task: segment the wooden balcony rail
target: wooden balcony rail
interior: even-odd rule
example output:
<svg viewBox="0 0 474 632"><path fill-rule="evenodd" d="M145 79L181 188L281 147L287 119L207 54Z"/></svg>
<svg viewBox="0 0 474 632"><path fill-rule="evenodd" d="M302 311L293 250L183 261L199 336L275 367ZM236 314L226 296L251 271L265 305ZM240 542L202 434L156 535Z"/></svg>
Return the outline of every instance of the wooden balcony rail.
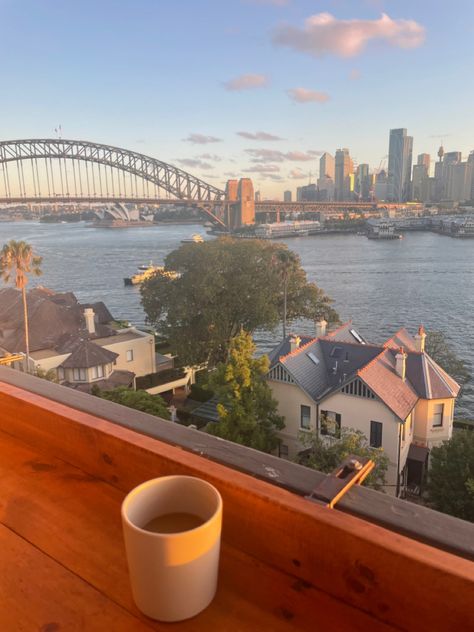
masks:
<svg viewBox="0 0 474 632"><path fill-rule="evenodd" d="M332 510L294 494L310 492L322 475L173 424L0 367L0 537L2 544L0 580L0 628L7 632L19 630L165 630L171 626L154 622L139 614L131 599L120 527L120 501L131 488L150 477L178 473L200 476L217 486L224 499L223 551L218 595L212 605L194 620L172 625L178 631L236 630L336 630L441 630L474 629L474 564L468 560L336 509ZM464 540L463 549L469 554L468 538L473 526L426 510L438 522L427 537L452 526ZM353 506L384 495L356 488L348 492L352 498L339 501L346 511L355 511ZM452 534L437 534L454 551L457 547L448 543ZM406 530L407 514L401 514L402 530ZM391 502L393 514L403 501Z"/></svg>

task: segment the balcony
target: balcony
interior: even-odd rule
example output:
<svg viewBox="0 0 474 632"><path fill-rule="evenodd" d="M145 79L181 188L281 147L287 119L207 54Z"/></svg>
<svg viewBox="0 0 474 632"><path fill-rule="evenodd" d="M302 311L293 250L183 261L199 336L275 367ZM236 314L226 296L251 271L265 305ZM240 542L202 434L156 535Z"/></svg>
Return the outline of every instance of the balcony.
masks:
<svg viewBox="0 0 474 632"><path fill-rule="evenodd" d="M139 631L169 629L188 631L313 631L466 630L474 628L474 525L362 488L352 489L334 511L303 497L323 478L322 474L127 408L0 367L0 499L0 532L2 548L0 580L0 618L2 631L33 630ZM139 613L131 598L121 532L120 504L127 491L145 479L176 473L198 475L217 486L224 499L223 551L218 595L209 608L193 620L167 625L151 621Z"/></svg>

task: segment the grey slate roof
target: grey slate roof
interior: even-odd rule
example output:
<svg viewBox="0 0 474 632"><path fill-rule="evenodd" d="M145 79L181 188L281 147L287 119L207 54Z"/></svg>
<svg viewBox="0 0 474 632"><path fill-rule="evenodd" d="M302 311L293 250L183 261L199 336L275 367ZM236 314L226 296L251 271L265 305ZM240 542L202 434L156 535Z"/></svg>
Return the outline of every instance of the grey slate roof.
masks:
<svg viewBox="0 0 474 632"><path fill-rule="evenodd" d="M118 356L118 354L97 345L92 342L86 340L81 342L63 362L60 366L64 368L87 368L107 364L115 361Z"/></svg>
<svg viewBox="0 0 474 632"><path fill-rule="evenodd" d="M321 347L321 341L317 339L299 347L297 351L289 354L281 359L281 363L291 374L295 380L311 398L317 400L329 388L326 366L323 353ZM308 354L312 354L319 362L317 365Z"/></svg>
<svg viewBox="0 0 474 632"><path fill-rule="evenodd" d="M270 359L270 366L272 366L278 361L281 356L285 356L291 351L291 347L290 340L293 336L291 334L284 339L275 347L268 353L269 361ZM300 337L301 342L300 347L315 339L314 337L302 335Z"/></svg>

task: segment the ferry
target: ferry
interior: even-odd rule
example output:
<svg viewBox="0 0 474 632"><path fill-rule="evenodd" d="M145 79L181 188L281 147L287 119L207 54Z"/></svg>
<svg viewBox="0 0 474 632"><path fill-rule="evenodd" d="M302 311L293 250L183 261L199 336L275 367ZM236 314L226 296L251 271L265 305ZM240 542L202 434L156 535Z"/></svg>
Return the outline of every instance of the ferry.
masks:
<svg viewBox="0 0 474 632"><path fill-rule="evenodd" d="M128 286L137 285L141 284L148 279L156 274L160 274L172 278L177 278L177 273L173 271L166 271L163 266L154 266L151 261L149 265L143 264L138 266L138 272L130 277L124 278L124 285Z"/></svg>
<svg viewBox="0 0 474 632"><path fill-rule="evenodd" d="M196 233L191 236L193 237L182 239L181 242L182 244L197 243L201 243L205 242L201 234Z"/></svg>
<svg viewBox="0 0 474 632"><path fill-rule="evenodd" d="M305 236L321 232L321 225L319 221L307 220L300 221L293 221L276 223L262 224L255 228L255 237L259 239L277 239L281 238Z"/></svg>
<svg viewBox="0 0 474 632"><path fill-rule="evenodd" d="M395 227L394 223L383 221L372 224L369 225L369 230L367 234L368 239L379 240L391 240L402 239L403 235L395 231Z"/></svg>

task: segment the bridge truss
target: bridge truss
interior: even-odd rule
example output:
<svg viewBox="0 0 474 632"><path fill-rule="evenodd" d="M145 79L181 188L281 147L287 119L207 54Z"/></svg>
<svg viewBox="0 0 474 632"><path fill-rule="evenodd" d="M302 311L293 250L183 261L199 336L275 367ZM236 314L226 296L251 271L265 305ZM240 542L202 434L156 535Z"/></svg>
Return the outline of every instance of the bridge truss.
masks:
<svg viewBox="0 0 474 632"><path fill-rule="evenodd" d="M2 201L78 201L121 200L156 203L188 203L201 209L218 224L224 225L225 192L174 166L145 155L113 146L83 141L62 139L27 139L0 142L0 191L3 186Z"/></svg>

